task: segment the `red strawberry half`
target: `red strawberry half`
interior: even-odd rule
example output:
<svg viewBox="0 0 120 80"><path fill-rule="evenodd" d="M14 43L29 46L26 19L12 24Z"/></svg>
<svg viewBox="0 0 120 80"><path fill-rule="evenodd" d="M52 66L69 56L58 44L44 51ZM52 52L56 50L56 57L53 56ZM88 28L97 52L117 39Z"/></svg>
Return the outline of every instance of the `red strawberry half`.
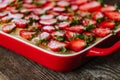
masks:
<svg viewBox="0 0 120 80"><path fill-rule="evenodd" d="M16 27L15 24L11 23L9 24L3 25L2 30L3 32L8 33L9 33Z"/></svg>
<svg viewBox="0 0 120 80"><path fill-rule="evenodd" d="M27 30L21 30L20 32L20 36L25 39L30 40L28 39L32 39L32 38L35 33L36 32L32 32Z"/></svg>
<svg viewBox="0 0 120 80"><path fill-rule="evenodd" d="M77 52L82 50L84 47L85 49L86 43L85 41L80 39L77 39L72 41L69 43L69 48L72 50Z"/></svg>

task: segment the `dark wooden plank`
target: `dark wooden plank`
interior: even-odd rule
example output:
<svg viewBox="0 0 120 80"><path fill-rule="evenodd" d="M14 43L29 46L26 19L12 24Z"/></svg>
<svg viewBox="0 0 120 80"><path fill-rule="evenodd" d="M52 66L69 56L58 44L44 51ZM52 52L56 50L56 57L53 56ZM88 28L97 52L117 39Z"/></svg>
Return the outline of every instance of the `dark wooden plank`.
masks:
<svg viewBox="0 0 120 80"><path fill-rule="evenodd" d="M56 72L45 68L42 66L21 56L16 54L15 53L8 50L2 47L0 47L0 80L32 80L120 80L120 51L119 51L112 55L104 57L99 57L91 60L83 66L73 71L65 73Z"/></svg>

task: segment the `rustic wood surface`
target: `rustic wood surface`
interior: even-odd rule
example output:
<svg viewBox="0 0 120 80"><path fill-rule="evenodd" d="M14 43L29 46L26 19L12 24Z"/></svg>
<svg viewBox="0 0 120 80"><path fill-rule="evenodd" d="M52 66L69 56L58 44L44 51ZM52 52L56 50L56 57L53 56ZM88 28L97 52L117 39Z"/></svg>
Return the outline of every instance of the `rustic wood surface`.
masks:
<svg viewBox="0 0 120 80"><path fill-rule="evenodd" d="M109 56L103 57L98 57L94 59L91 60L84 65L77 69L73 71L65 73L56 72L51 70L47 69L40 65L21 56L13 52L2 47L0 47L0 80L120 80L120 50ZM105 0L105 2L115 4L113 3L117 2L116 4L120 5L120 0Z"/></svg>
<svg viewBox="0 0 120 80"><path fill-rule="evenodd" d="M65 73L57 72L47 69L40 65L21 56L16 54L13 52L2 47L0 47L0 80L120 80L120 50L118 51L114 54L109 56L103 57L98 57L94 59L91 60L84 65L73 71Z"/></svg>

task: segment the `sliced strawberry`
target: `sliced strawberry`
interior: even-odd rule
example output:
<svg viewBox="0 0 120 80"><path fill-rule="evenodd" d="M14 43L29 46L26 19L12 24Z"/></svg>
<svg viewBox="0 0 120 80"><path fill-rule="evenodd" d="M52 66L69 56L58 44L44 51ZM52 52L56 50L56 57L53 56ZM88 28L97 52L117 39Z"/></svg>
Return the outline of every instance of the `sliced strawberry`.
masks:
<svg viewBox="0 0 120 80"><path fill-rule="evenodd" d="M85 18L82 23L83 23L84 26L91 25L95 25L96 23L96 21L94 20L89 19Z"/></svg>
<svg viewBox="0 0 120 80"><path fill-rule="evenodd" d="M55 19L49 19L45 20L40 20L40 23L43 25L49 26L54 24L58 21Z"/></svg>
<svg viewBox="0 0 120 80"><path fill-rule="evenodd" d="M21 30L19 35L23 38L29 40L33 38L33 35L35 35L35 32L32 32L28 30Z"/></svg>
<svg viewBox="0 0 120 80"><path fill-rule="evenodd" d="M6 10L11 12L13 14L18 13L18 9L17 11L16 7L7 7Z"/></svg>
<svg viewBox="0 0 120 80"><path fill-rule="evenodd" d="M57 25L60 29L64 29L68 27L69 26L69 22L62 22Z"/></svg>
<svg viewBox="0 0 120 80"><path fill-rule="evenodd" d="M31 4L33 1L34 0L23 0L24 3Z"/></svg>
<svg viewBox="0 0 120 80"><path fill-rule="evenodd" d="M102 8L101 9L102 12L113 11L117 10L116 9L115 6L109 5L106 6Z"/></svg>
<svg viewBox="0 0 120 80"><path fill-rule="evenodd" d="M32 9L40 7L39 6L32 4L23 4L23 7L27 9Z"/></svg>
<svg viewBox="0 0 120 80"><path fill-rule="evenodd" d="M82 50L84 47L85 49L86 43L85 41L80 39L77 39L72 41L69 43L69 48L72 50L77 52Z"/></svg>
<svg viewBox="0 0 120 80"><path fill-rule="evenodd" d="M43 43L45 40L49 40L51 36L50 33L46 32L41 32L41 33L37 35L37 36L32 39L32 43L36 44Z"/></svg>
<svg viewBox="0 0 120 80"><path fill-rule="evenodd" d="M98 11L101 9L101 4L99 2L95 1L92 1L90 2L80 6L79 9L83 11L87 11L91 12Z"/></svg>
<svg viewBox="0 0 120 80"><path fill-rule="evenodd" d="M8 13L6 12L1 12L0 14L0 18L2 18L8 15Z"/></svg>
<svg viewBox="0 0 120 80"><path fill-rule="evenodd" d="M36 8L32 10L34 14L39 15L46 13L45 12L45 10L38 8Z"/></svg>
<svg viewBox="0 0 120 80"><path fill-rule="evenodd" d="M3 0L1 1L4 1L0 3L0 11L5 10L7 8L8 4L8 3Z"/></svg>
<svg viewBox="0 0 120 80"><path fill-rule="evenodd" d="M45 19L43 20L47 19L51 19L55 16L53 15L44 15L39 18L41 19Z"/></svg>
<svg viewBox="0 0 120 80"><path fill-rule="evenodd" d="M2 31L6 33L10 33L14 28L15 30L16 25L15 27L15 24L11 23L5 25L4 26L3 24Z"/></svg>
<svg viewBox="0 0 120 80"><path fill-rule="evenodd" d="M92 19L96 20L104 17L104 14L101 12L96 12L92 14Z"/></svg>
<svg viewBox="0 0 120 80"><path fill-rule="evenodd" d="M51 34L52 38L60 41L63 41L64 36L64 32L56 31L52 33ZM62 39L60 40L56 38L58 38Z"/></svg>
<svg viewBox="0 0 120 80"><path fill-rule="evenodd" d="M47 3L43 6L43 8L46 12L48 10L53 9L56 4L53 2L49 2Z"/></svg>
<svg viewBox="0 0 120 80"><path fill-rule="evenodd" d="M66 20L69 18L68 16L60 15L56 18L61 21Z"/></svg>
<svg viewBox="0 0 120 80"><path fill-rule="evenodd" d="M73 38L76 33L75 32L67 31L66 30L65 35L68 40Z"/></svg>
<svg viewBox="0 0 120 80"><path fill-rule="evenodd" d="M29 14L27 13L31 12L31 10L23 8L23 9L20 10L20 13L25 14Z"/></svg>
<svg viewBox="0 0 120 80"><path fill-rule="evenodd" d="M58 13L52 10L48 10L50 11L47 11L47 13L52 15L57 16L61 14L59 13Z"/></svg>
<svg viewBox="0 0 120 80"><path fill-rule="evenodd" d="M43 31L50 32L50 33L55 31L55 28L52 26L44 26L42 29Z"/></svg>
<svg viewBox="0 0 120 80"><path fill-rule="evenodd" d="M63 42L60 42L55 40L51 40L48 44L48 47L53 51L58 51L63 47L65 47L66 49L67 45L67 44Z"/></svg>
<svg viewBox="0 0 120 80"><path fill-rule="evenodd" d="M106 28L96 28L92 30L93 33L99 37L104 37L108 35L109 33L110 35L111 30Z"/></svg>
<svg viewBox="0 0 120 80"><path fill-rule="evenodd" d="M34 14L31 14L27 16L26 15L25 19L30 19L31 18L35 20L39 20L39 17L38 16Z"/></svg>
<svg viewBox="0 0 120 80"><path fill-rule="evenodd" d="M33 25L31 26L38 28L36 29L41 29L42 27L43 26L39 23L33 23Z"/></svg>
<svg viewBox="0 0 120 80"><path fill-rule="evenodd" d="M116 11L112 12L104 12L104 13L108 18L116 21L120 21L120 12L114 12Z"/></svg>
<svg viewBox="0 0 120 80"><path fill-rule="evenodd" d="M95 35L91 32L84 32L84 35L88 36L92 36L95 37Z"/></svg>
<svg viewBox="0 0 120 80"><path fill-rule="evenodd" d="M12 18L8 16L6 16L2 18L1 21L2 23L6 23L12 20Z"/></svg>
<svg viewBox="0 0 120 80"><path fill-rule="evenodd" d="M51 36L50 37L50 33L47 32L43 32L38 35L41 40L49 40Z"/></svg>
<svg viewBox="0 0 120 80"><path fill-rule="evenodd" d="M66 28L66 30L68 30L74 32L82 33L84 28L84 27L80 25L75 25L77 26L74 26Z"/></svg>
<svg viewBox="0 0 120 80"><path fill-rule="evenodd" d="M15 14L9 14L9 18L10 17L14 19L19 19L23 18L24 15L19 13Z"/></svg>
<svg viewBox="0 0 120 80"><path fill-rule="evenodd" d="M57 2L57 5L60 7L65 7L70 5L70 3L66 1L61 1Z"/></svg>
<svg viewBox="0 0 120 80"><path fill-rule="evenodd" d="M63 16L73 17L74 15L71 13L62 13Z"/></svg>
<svg viewBox="0 0 120 80"><path fill-rule="evenodd" d="M79 7L76 5L72 5L71 8L73 11L77 11Z"/></svg>
<svg viewBox="0 0 120 80"><path fill-rule="evenodd" d="M68 19L71 20L75 17L74 16L72 13L62 13L62 15L67 16L68 16Z"/></svg>
<svg viewBox="0 0 120 80"><path fill-rule="evenodd" d="M98 27L102 28L106 28L113 29L115 27L115 23L112 21L103 21L102 23L98 24Z"/></svg>
<svg viewBox="0 0 120 80"><path fill-rule="evenodd" d="M28 22L27 20L19 19L17 20L14 21L14 22L16 26L16 27L21 28L25 28Z"/></svg>
<svg viewBox="0 0 120 80"><path fill-rule="evenodd" d="M65 10L65 8L58 7L54 7L56 8L53 8L53 11L60 13L64 12Z"/></svg>
<svg viewBox="0 0 120 80"><path fill-rule="evenodd" d="M84 17L90 15L90 13L86 11L80 11L80 16Z"/></svg>
<svg viewBox="0 0 120 80"><path fill-rule="evenodd" d="M84 4L88 2L88 0L75 0L71 3L73 4L80 5Z"/></svg>

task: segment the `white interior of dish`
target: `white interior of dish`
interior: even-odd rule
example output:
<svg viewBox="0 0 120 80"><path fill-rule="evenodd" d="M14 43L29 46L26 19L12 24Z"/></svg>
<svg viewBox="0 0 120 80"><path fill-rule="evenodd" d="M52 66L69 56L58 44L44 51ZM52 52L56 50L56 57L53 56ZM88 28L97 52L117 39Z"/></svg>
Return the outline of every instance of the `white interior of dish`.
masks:
<svg viewBox="0 0 120 80"><path fill-rule="evenodd" d="M1 31L0 30L0 34L2 34L6 36L10 37L16 40L20 41L25 44L35 48L39 50L43 51L49 54L56 56L66 57L78 55L85 52L86 51L92 48L104 40L112 36L112 34L110 34L107 36L101 39L92 45L82 50L82 51L71 54L58 54L55 52L51 52L39 47L35 45L30 43L18 38L11 35L3 32ZM115 31L117 33L119 30L120 32L120 28Z"/></svg>

